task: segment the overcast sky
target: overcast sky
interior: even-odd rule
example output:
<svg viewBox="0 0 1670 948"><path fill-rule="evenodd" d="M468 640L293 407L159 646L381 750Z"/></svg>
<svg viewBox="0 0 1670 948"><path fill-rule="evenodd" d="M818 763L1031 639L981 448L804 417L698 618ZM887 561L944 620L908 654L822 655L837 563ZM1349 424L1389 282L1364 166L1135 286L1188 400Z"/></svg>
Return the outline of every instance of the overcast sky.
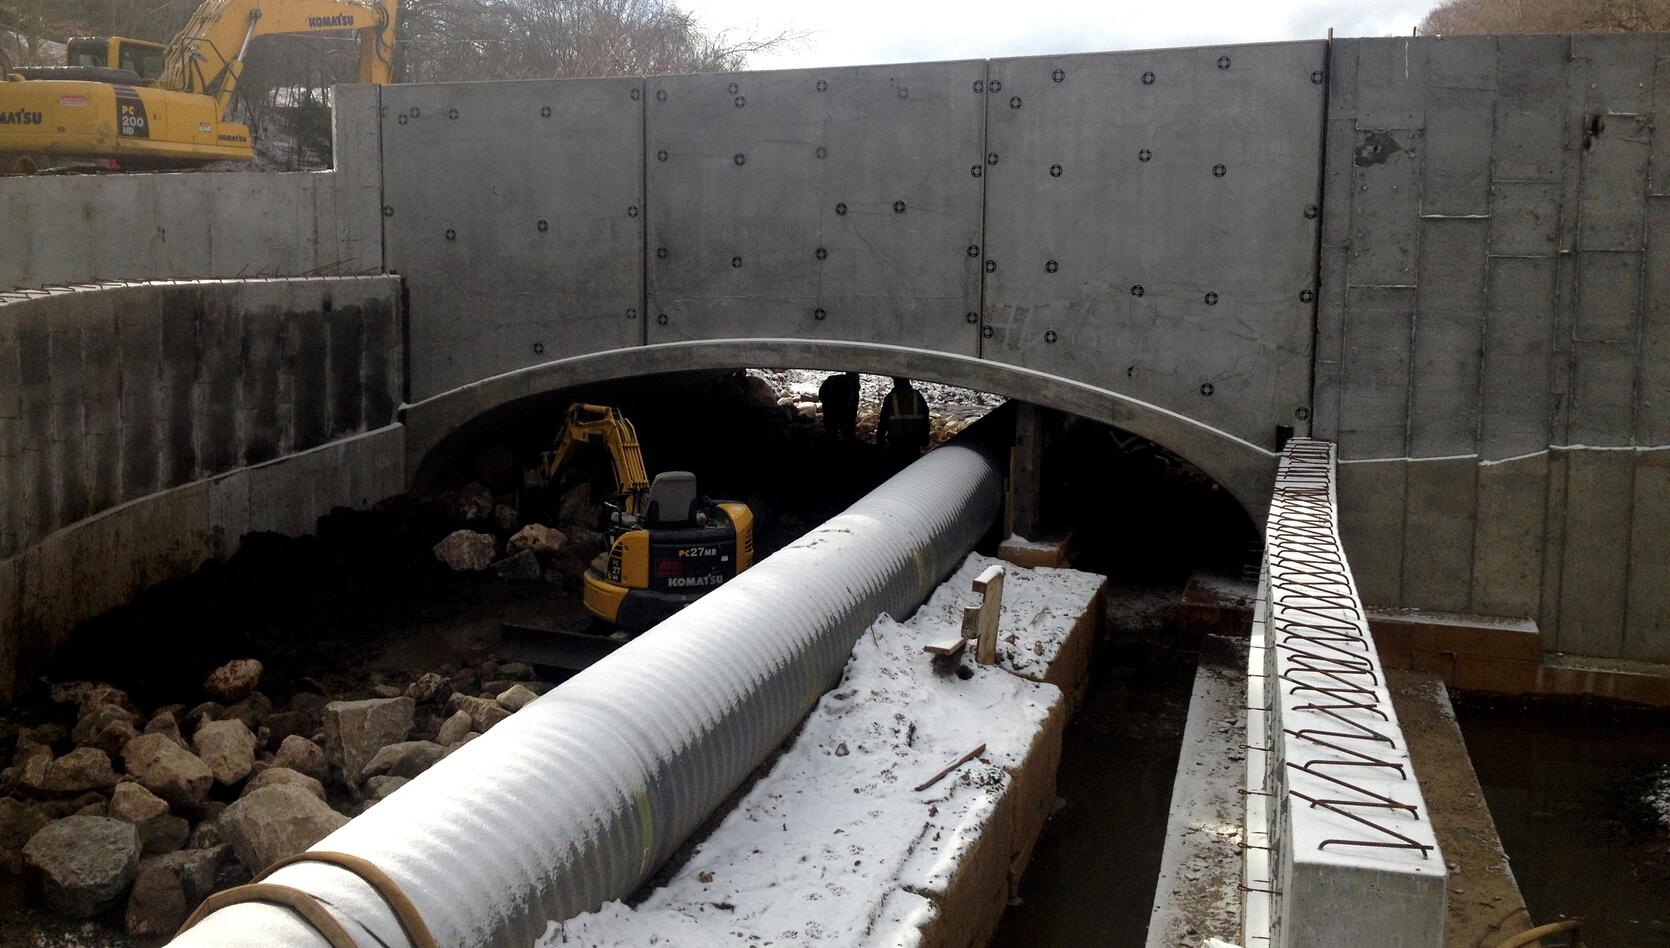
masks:
<svg viewBox="0 0 1670 948"><path fill-rule="evenodd" d="M1437 0L1043 0L803 0L683 0L679 5L696 13L705 28L764 36L788 29L808 34L794 47L756 55L748 65L753 69L788 68L957 59L1141 48L1322 38L1331 26L1339 36L1407 35Z"/></svg>

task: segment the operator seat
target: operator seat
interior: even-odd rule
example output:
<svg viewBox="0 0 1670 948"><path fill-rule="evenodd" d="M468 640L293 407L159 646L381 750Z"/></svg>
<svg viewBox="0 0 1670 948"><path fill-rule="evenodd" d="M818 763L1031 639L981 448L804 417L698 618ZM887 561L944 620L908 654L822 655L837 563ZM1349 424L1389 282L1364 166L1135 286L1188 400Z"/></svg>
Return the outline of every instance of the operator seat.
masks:
<svg viewBox="0 0 1670 948"><path fill-rule="evenodd" d="M693 473L686 471L669 471L656 475L649 489L644 523L649 527L687 525L695 522L700 502L700 496L697 478Z"/></svg>

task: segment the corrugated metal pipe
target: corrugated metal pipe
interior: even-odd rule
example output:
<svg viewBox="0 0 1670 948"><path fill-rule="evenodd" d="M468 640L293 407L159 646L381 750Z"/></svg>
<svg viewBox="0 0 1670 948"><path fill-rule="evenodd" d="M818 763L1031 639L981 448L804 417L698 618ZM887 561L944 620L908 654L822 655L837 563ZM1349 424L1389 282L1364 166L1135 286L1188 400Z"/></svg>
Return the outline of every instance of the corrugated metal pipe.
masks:
<svg viewBox="0 0 1670 948"><path fill-rule="evenodd" d="M387 874L416 907L438 946L528 946L556 922L630 894L776 749L838 677L859 634L883 612L903 619L920 604L988 530L1000 509L1006 418L991 416L895 476L848 509L497 725L314 847L364 858ZM331 911L360 946L410 946L385 900L356 875L335 866L306 862L283 867L264 881L307 891ZM275 904L244 903L215 910L171 944L181 948L327 944L299 915Z"/></svg>

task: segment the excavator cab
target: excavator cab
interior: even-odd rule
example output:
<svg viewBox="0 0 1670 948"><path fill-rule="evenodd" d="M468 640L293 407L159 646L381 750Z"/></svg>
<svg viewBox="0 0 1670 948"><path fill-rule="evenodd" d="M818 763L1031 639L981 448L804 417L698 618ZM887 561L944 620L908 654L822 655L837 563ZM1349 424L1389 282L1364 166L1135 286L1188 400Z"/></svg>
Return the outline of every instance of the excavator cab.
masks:
<svg viewBox="0 0 1670 948"><path fill-rule="evenodd" d="M66 66L73 68L94 68L123 70L134 74L142 84L153 84L160 76L165 65L167 47L163 44L121 37L76 37L67 41Z"/></svg>
<svg viewBox="0 0 1670 948"><path fill-rule="evenodd" d="M608 549L594 558L583 576L582 603L593 619L570 628L554 629L505 624L499 653L502 658L569 670L584 669L638 632L645 631L752 566L754 556L753 513L745 503L713 500L702 494L696 475L687 471L668 471L649 479L634 425L615 407L577 403L570 406L553 449L543 453L534 483L550 486L582 445L606 448L612 462L616 489L609 506ZM605 622L613 632L598 632Z"/></svg>
<svg viewBox="0 0 1670 948"><path fill-rule="evenodd" d="M683 470L659 474L648 489L642 515L618 511L612 518L609 552L595 560L584 577L583 603L589 612L608 623L633 632L646 630L735 576L753 563L753 517L746 504L708 499L701 494L696 476Z"/></svg>

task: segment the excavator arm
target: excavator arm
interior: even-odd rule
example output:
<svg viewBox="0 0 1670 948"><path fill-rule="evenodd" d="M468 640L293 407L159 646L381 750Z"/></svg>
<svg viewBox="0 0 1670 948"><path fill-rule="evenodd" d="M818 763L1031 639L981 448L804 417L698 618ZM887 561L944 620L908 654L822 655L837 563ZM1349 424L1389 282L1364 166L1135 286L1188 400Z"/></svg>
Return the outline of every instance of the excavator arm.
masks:
<svg viewBox="0 0 1670 948"><path fill-rule="evenodd" d="M168 47L166 62L157 85L171 90L209 95L215 99L220 116L224 116L234 96L250 43L259 36L356 30L360 40L359 82L383 84L391 80L399 0L205 0Z"/></svg>
<svg viewBox="0 0 1670 948"><path fill-rule="evenodd" d="M624 512L633 515L641 514L650 484L635 427L617 408L575 402L568 410L563 430L554 449L543 454L542 474L548 481L554 479L579 446L585 444L603 444L610 452L617 489L624 495Z"/></svg>

